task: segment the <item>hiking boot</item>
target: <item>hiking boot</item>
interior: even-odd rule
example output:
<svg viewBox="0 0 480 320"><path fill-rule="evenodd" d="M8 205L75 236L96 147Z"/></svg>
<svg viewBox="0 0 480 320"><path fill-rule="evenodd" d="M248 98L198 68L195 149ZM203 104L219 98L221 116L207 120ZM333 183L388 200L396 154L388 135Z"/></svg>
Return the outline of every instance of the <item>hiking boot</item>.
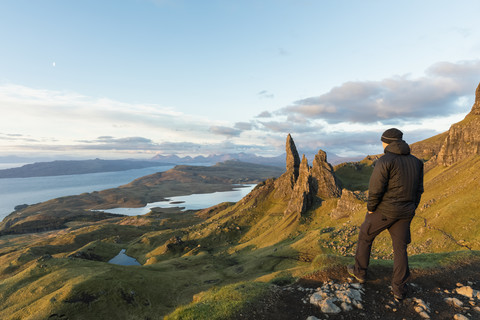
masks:
<svg viewBox="0 0 480 320"><path fill-rule="evenodd" d="M354 270L354 266L352 265L348 265L347 267L347 271L349 274L350 275L355 278L358 282L362 284L366 282L365 278L360 277L356 275L355 276Z"/></svg>

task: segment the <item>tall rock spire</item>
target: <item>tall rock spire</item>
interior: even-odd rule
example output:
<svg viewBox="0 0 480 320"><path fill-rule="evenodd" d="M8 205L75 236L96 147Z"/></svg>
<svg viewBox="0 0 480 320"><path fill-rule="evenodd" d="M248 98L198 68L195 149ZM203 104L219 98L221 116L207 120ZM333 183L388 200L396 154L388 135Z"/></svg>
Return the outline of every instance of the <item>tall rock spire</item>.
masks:
<svg viewBox="0 0 480 320"><path fill-rule="evenodd" d="M290 171L296 172L297 177L300 164L300 159L294 142L290 134L288 134L286 142L286 168L287 172Z"/></svg>
<svg viewBox="0 0 480 320"><path fill-rule="evenodd" d="M312 176L316 182L317 196L323 199L335 197L339 197L341 194L341 189L339 188L339 184L335 176L334 171L332 167L327 161L327 155L323 150L319 150L317 154L314 159L312 169Z"/></svg>
<svg viewBox="0 0 480 320"><path fill-rule="evenodd" d="M286 172L277 179L275 183L275 198L289 198L297 180L299 174L300 160L295 144L290 134L288 134L286 141Z"/></svg>
<svg viewBox="0 0 480 320"><path fill-rule="evenodd" d="M299 173L298 178L292 191L288 205L284 212L285 215L293 214L298 218L310 208L313 204L316 191L312 182L312 178L309 165L304 154L299 168Z"/></svg>

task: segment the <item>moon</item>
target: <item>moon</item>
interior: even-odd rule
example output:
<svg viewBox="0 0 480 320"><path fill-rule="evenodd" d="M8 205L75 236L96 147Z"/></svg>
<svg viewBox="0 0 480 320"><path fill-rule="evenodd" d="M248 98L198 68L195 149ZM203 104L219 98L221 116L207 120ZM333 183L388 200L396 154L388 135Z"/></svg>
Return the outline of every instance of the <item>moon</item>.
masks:
<svg viewBox="0 0 480 320"><path fill-rule="evenodd" d="M56 66L56 62L53 62L52 65L54 68Z"/></svg>

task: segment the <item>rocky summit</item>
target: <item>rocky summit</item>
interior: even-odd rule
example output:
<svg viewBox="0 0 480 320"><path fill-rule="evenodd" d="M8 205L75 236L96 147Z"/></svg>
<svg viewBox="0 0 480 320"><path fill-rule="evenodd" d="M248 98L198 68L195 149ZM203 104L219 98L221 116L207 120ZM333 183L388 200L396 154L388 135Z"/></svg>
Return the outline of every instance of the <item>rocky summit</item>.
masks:
<svg viewBox="0 0 480 320"><path fill-rule="evenodd" d="M473 155L479 155L480 153L480 83L476 90L476 98L470 113L465 118L465 119L451 126L436 159L432 160L437 162L438 165L449 166L457 162L465 159Z"/></svg>

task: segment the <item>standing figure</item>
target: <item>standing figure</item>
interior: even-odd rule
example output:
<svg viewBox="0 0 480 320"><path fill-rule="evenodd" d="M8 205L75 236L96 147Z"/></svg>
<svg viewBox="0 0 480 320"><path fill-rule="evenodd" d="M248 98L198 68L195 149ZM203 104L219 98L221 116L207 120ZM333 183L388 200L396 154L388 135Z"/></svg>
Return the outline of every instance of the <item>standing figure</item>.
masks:
<svg viewBox="0 0 480 320"><path fill-rule="evenodd" d="M394 262L392 284L393 296L398 300L404 299L406 294L406 284L410 274L408 263L407 246L411 241L410 225L420 201L423 190L423 162L411 154L409 145L403 140L403 133L394 127L383 132L381 139L385 153L376 163L370 179L367 208L368 212L360 229L355 258L355 265L349 265L346 270L361 283L365 282L372 244L377 235L387 228L391 236L394 255Z"/></svg>

